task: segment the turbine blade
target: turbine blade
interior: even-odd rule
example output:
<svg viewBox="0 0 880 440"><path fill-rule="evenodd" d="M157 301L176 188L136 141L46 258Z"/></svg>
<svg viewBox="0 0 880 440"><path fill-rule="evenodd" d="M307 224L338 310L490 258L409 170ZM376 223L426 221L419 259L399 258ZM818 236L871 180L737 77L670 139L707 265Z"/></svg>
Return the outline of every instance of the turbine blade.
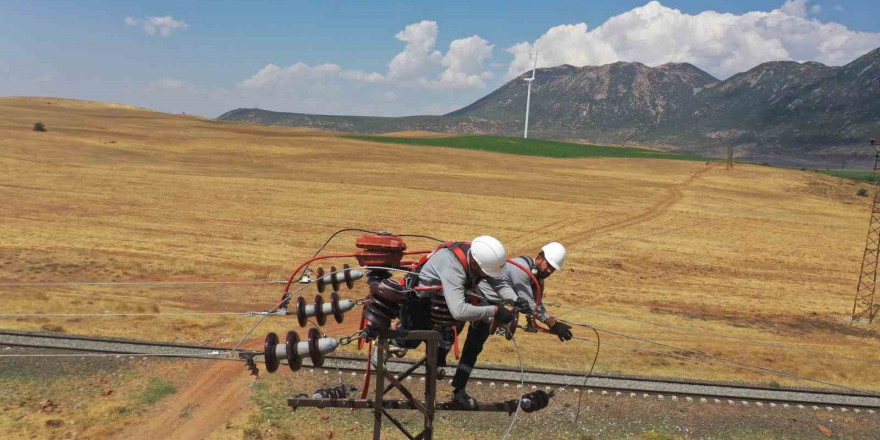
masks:
<svg viewBox="0 0 880 440"><path fill-rule="evenodd" d="M532 75L532 79L536 78L535 77L535 72L537 64L538 54L538 42L536 39L535 46L535 53L533 69Z"/></svg>

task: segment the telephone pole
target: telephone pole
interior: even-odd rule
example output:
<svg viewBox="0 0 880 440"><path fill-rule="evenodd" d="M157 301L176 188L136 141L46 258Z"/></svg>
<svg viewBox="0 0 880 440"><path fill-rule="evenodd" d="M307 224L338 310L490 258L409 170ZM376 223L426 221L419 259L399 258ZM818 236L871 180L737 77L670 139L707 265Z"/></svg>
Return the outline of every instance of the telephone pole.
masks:
<svg viewBox="0 0 880 440"><path fill-rule="evenodd" d="M728 146L727 149L727 162L726 169L730 171L733 167L733 160L732 162L733 152L732 147Z"/></svg>
<svg viewBox="0 0 880 440"><path fill-rule="evenodd" d="M875 186L873 205L872 210L857 289L852 316L852 322L865 320L869 323L873 322L880 306L875 304L874 297L877 285L878 263L880 259L880 191ZM871 180L875 182L880 161L880 148L875 145L876 141L873 137L869 143L876 148Z"/></svg>

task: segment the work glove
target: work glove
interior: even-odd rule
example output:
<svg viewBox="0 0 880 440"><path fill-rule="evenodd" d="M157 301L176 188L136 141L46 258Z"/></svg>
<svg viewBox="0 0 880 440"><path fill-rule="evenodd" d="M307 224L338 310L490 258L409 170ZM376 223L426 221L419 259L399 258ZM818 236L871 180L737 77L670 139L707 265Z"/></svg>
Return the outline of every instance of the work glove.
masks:
<svg viewBox="0 0 880 440"><path fill-rule="evenodd" d="M517 298L514 304L514 310L526 314L530 314L531 311L530 306L527 300L523 298Z"/></svg>
<svg viewBox="0 0 880 440"><path fill-rule="evenodd" d="M495 318L499 323L503 324L507 324L511 322L514 318L513 314L502 306L496 306Z"/></svg>
<svg viewBox="0 0 880 440"><path fill-rule="evenodd" d="M562 322L557 320L550 328L551 332L556 335L557 335L560 341L564 341L571 340L573 336L570 326Z"/></svg>

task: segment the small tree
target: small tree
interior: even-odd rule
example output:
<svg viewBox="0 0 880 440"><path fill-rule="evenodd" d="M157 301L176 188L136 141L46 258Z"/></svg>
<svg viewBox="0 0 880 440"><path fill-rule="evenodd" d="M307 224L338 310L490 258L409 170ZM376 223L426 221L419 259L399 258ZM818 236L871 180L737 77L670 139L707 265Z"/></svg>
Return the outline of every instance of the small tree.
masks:
<svg viewBox="0 0 880 440"><path fill-rule="evenodd" d="M47 131L44 124L41 122L36 122L34 125L33 130L39 132L45 132Z"/></svg>

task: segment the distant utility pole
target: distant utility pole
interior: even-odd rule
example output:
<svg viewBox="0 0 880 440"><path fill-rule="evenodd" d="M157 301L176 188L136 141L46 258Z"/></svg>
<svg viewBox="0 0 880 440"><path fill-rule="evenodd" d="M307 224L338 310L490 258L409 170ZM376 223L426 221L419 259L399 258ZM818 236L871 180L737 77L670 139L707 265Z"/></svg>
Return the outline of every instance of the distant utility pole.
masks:
<svg viewBox="0 0 880 440"><path fill-rule="evenodd" d="M878 263L880 259L880 192L875 185L875 190L871 216L857 288L852 316L852 323L861 320L867 320L870 324L874 319L880 306L874 303L874 297L877 285ZM880 161L880 148L875 144L876 140L872 138L869 143L876 149L871 179L877 185L876 180L878 168Z"/></svg>
<svg viewBox="0 0 880 440"><path fill-rule="evenodd" d="M733 167L733 163L732 159L733 155L733 151L732 147L728 146L727 149L727 162L726 169L730 171Z"/></svg>
<svg viewBox="0 0 880 440"><path fill-rule="evenodd" d="M531 85L535 78L535 73L537 62L537 55L538 43L536 40L535 47L535 51L534 64L531 78L524 78L524 80L528 82L527 98L525 118L524 131L524 138L528 138L528 123L529 117L530 99Z"/></svg>

